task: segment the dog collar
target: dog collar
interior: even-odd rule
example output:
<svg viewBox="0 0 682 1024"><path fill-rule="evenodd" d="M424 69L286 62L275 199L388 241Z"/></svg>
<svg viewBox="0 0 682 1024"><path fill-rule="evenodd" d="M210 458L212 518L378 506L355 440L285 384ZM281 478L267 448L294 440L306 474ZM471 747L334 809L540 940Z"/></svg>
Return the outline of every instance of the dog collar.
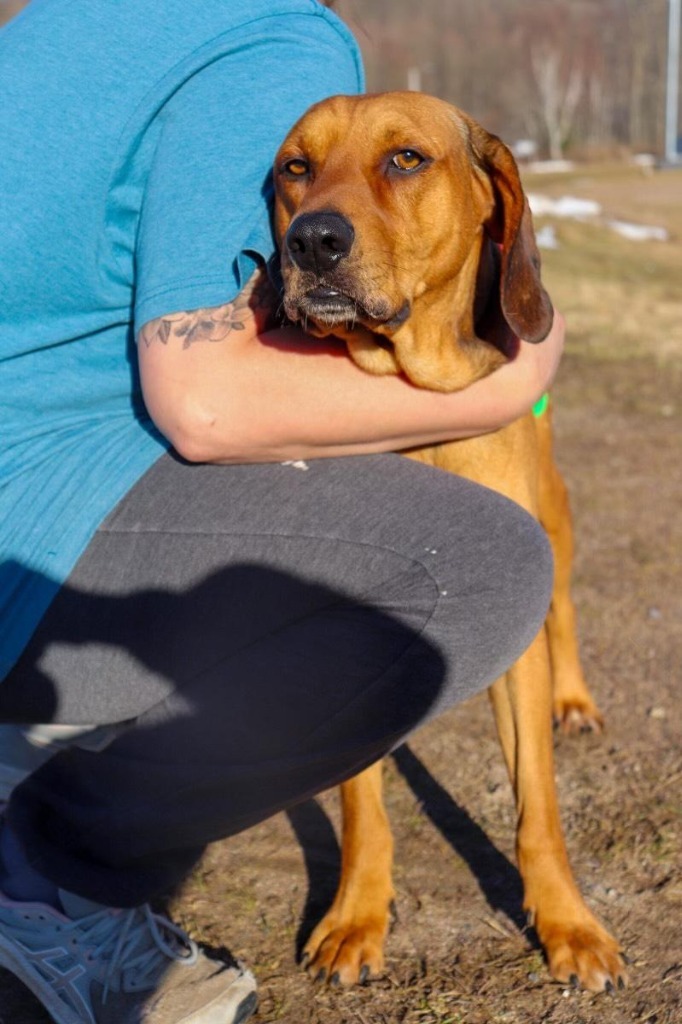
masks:
<svg viewBox="0 0 682 1024"><path fill-rule="evenodd" d="M540 417L545 414L549 405L549 394L545 393L535 404L532 409L533 415L539 418Z"/></svg>

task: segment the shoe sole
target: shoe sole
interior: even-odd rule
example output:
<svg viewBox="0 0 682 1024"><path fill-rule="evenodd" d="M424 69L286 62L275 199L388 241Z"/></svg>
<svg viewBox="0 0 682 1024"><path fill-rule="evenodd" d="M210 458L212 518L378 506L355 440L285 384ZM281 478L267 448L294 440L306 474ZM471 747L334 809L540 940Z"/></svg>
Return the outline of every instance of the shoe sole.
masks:
<svg viewBox="0 0 682 1024"><path fill-rule="evenodd" d="M238 1007L235 1019L233 1024L243 1024L256 1010L258 1003L258 997L256 992L253 992L246 997Z"/></svg>
<svg viewBox="0 0 682 1024"><path fill-rule="evenodd" d="M242 967L240 975L234 979L229 988L230 998L226 1001L224 995L219 997L212 1003L190 1014L173 1024L244 1024L252 1015L258 1006L258 998L255 978L249 970Z"/></svg>
<svg viewBox="0 0 682 1024"><path fill-rule="evenodd" d="M11 767L0 763L0 802L6 802L15 788L26 778L29 773L28 769L25 770Z"/></svg>

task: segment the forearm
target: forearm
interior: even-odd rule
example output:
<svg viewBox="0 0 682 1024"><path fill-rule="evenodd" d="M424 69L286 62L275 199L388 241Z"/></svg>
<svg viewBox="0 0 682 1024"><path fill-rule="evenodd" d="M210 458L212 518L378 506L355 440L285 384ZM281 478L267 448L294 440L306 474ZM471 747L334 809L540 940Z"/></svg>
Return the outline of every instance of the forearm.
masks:
<svg viewBox="0 0 682 1024"><path fill-rule="evenodd" d="M415 388L400 377L373 377L354 366L341 343L314 340L293 327L257 333L247 330L236 332L220 344L191 346L181 353L182 361L164 359L165 351L149 347L141 363L145 397L153 419L182 455L194 461L227 463L276 461L380 452L478 435L498 429L525 412L549 383L557 360L543 358L532 346L523 346L517 359L486 378L455 394L443 394ZM553 331L564 333L560 320Z"/></svg>

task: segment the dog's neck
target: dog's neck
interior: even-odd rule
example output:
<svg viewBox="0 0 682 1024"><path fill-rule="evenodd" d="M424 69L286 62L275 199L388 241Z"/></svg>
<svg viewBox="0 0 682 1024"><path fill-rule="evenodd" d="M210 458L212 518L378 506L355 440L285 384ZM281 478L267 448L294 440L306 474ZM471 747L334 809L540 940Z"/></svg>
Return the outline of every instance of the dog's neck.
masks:
<svg viewBox="0 0 682 1024"><path fill-rule="evenodd" d="M500 305L500 249L486 234L482 234L479 243L473 246L460 271L436 287L427 288L413 300L411 315L397 330L374 333L362 327L337 332L344 339L355 362L368 372L379 375L403 373L415 385L432 390L451 392L456 391L485 376L513 356L517 340L506 324Z"/></svg>
<svg viewBox="0 0 682 1024"><path fill-rule="evenodd" d="M413 383L426 388L443 391L456 391L487 375L504 362L510 353L506 336L499 328L495 302L499 303L499 255L487 235L481 234L480 239L472 247L460 271L435 288L427 289L414 303L412 314L406 324L391 338L396 363ZM487 332L494 328L490 338Z"/></svg>

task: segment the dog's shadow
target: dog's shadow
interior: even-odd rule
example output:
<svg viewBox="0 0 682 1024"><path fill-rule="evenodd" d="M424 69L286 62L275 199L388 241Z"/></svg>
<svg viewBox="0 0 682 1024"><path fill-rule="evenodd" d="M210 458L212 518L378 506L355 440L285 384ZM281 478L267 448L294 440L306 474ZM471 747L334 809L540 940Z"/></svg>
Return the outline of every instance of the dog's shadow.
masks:
<svg viewBox="0 0 682 1024"><path fill-rule="evenodd" d="M491 909L502 913L521 931L527 926L522 908L522 883L517 869L504 854L499 851L481 828L434 777L408 745L403 745L391 755L396 766L417 799L423 812L436 827L458 855L467 863ZM340 875L340 851L334 828L321 806L315 801L309 801L288 811L289 820L303 851L308 880L308 894L296 940L296 952L298 959L310 933L332 903Z"/></svg>

